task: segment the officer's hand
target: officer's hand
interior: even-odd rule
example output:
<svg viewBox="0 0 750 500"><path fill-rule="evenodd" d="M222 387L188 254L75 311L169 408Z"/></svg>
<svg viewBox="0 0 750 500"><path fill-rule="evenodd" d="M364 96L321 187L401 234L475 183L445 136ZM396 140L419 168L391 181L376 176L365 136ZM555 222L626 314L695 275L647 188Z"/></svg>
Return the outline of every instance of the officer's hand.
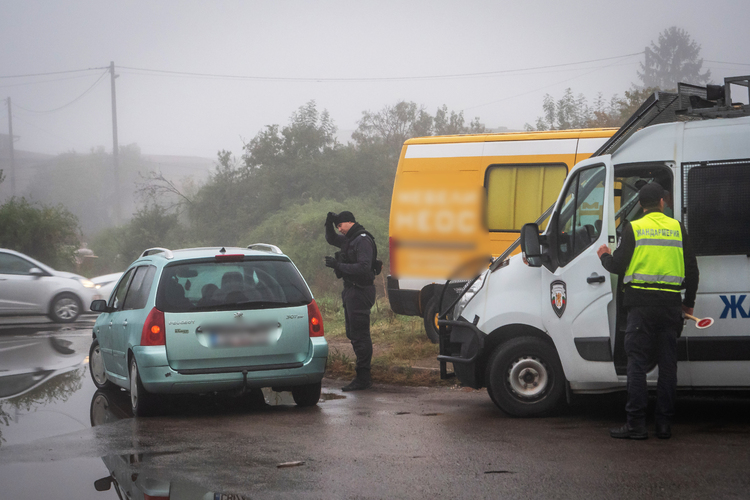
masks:
<svg viewBox="0 0 750 500"><path fill-rule="evenodd" d="M610 250L608 246L609 245L604 244L602 245L601 245L597 251L597 254L600 259L604 254L610 254Z"/></svg>
<svg viewBox="0 0 750 500"><path fill-rule="evenodd" d="M337 269L338 267L338 263L335 258L334 258L330 256L326 256L325 259L325 263L326 267L331 267L329 268Z"/></svg>
<svg viewBox="0 0 750 500"><path fill-rule="evenodd" d="M688 307L683 304L682 306L682 310L684 314L690 315L693 316L694 308L692 308Z"/></svg>
<svg viewBox="0 0 750 500"><path fill-rule="evenodd" d="M335 221L336 213L334 212L328 212L327 217L325 222L325 226L327 226L334 222Z"/></svg>

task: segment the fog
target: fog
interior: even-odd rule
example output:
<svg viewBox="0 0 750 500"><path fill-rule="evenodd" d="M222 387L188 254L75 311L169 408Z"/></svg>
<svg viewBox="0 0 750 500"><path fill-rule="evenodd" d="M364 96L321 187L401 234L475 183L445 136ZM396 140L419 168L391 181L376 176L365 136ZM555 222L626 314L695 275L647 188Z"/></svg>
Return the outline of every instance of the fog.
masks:
<svg viewBox="0 0 750 500"><path fill-rule="evenodd" d="M344 142L365 109L375 111L404 99L424 105L432 113L444 103L450 110L463 111L467 122L477 116L489 128L521 129L541 115L543 95L561 96L567 86L593 100L600 91L608 98L639 82L636 74L645 47L670 25L684 28L701 47L704 66L718 83L725 76L750 73L750 33L745 25L750 5L745 0L660 2L644 1L620 2L569 1L565 2L395 1L258 2L240 1L204 2L170 1L5 1L0 25L0 98L12 97L15 149L50 154L74 150L82 153L100 145L111 152L112 134L109 64L115 62L119 144L138 144L144 154L214 157L220 148L236 152L266 124L286 124L291 113L310 99L329 112ZM0 134L8 133L7 106L1 107ZM49 72L45 76L15 77Z"/></svg>

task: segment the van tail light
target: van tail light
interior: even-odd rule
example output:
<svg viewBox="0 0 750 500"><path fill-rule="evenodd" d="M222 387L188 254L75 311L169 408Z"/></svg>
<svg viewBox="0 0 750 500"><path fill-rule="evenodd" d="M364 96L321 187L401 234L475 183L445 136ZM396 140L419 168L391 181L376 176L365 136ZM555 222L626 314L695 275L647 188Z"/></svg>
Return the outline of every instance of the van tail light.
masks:
<svg viewBox="0 0 750 500"><path fill-rule="evenodd" d="M143 346L152 346L165 345L165 321L163 312L155 308L153 308L148 315L143 327L140 345Z"/></svg>
<svg viewBox="0 0 750 500"><path fill-rule="evenodd" d="M308 304L309 332L309 337L324 337L324 330L322 316L315 300Z"/></svg>
<svg viewBox="0 0 750 500"><path fill-rule="evenodd" d="M390 275L396 277L396 248L397 244L393 237L389 237L389 265Z"/></svg>

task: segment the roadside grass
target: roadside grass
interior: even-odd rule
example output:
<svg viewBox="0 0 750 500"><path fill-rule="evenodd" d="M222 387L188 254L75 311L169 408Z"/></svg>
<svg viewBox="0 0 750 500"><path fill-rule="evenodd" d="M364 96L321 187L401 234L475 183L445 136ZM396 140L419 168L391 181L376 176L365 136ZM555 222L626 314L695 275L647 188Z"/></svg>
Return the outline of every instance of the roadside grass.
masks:
<svg viewBox="0 0 750 500"><path fill-rule="evenodd" d="M438 346L430 342L425 333L422 318L396 315L390 309L387 298L379 298L371 312L371 335L373 343L372 377L374 382L399 385L418 386L450 386L452 382L440 380L439 374L429 369L412 368L415 361L438 357ZM349 343L345 333L344 313L340 295L327 295L316 299L323 316L325 335L329 342L329 354L326 376L333 378L349 379L355 376L355 358L350 353L339 350L335 344Z"/></svg>

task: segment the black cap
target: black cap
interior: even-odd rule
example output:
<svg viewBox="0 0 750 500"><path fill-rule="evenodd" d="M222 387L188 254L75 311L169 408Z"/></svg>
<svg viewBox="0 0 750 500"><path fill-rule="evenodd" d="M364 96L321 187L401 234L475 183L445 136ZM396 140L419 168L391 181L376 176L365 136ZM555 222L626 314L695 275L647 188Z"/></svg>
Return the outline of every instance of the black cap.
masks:
<svg viewBox="0 0 750 500"><path fill-rule="evenodd" d="M343 211L336 215L336 216L334 221L336 225L340 224L344 222L349 222L356 223L356 221L354 215L349 211Z"/></svg>
<svg viewBox="0 0 750 500"><path fill-rule="evenodd" d="M658 182L651 182L643 186L639 191L639 202L643 208L657 206L659 202L664 196L664 189Z"/></svg>

